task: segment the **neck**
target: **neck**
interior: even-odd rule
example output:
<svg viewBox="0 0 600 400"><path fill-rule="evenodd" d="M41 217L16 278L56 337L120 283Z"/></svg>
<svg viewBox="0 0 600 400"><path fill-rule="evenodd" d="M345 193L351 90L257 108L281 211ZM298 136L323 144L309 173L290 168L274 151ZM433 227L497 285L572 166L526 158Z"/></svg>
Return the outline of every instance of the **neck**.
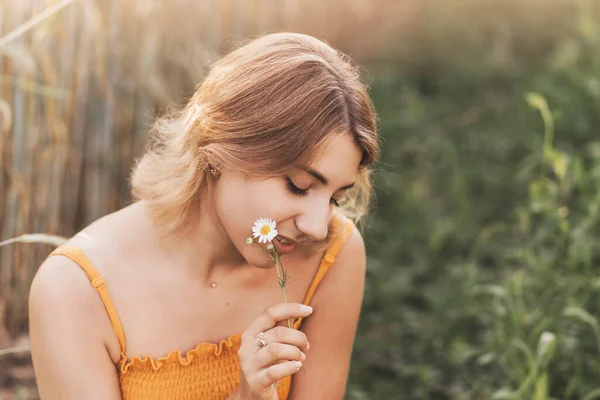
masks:
<svg viewBox="0 0 600 400"><path fill-rule="evenodd" d="M231 277L233 273L247 271L250 266L233 243L214 212L214 208L208 204L199 208L193 215L197 222L185 236L178 238L164 238L156 234L154 244L168 260L168 265L176 267L191 279L198 281L208 286L213 281L219 282L226 277Z"/></svg>

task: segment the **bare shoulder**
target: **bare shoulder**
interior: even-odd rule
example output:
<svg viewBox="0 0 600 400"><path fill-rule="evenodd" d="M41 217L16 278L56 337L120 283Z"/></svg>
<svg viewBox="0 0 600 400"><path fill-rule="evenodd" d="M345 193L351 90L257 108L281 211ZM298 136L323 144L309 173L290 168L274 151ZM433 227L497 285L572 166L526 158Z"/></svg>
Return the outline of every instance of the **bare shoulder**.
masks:
<svg viewBox="0 0 600 400"><path fill-rule="evenodd" d="M47 258L40 266L34 277L30 288L29 301L31 329L43 327L44 332L33 332L44 336L58 334L52 327L62 325L77 332L89 341L98 343L107 348L113 361L119 361L120 347L104 305L100 296L84 269L69 257L58 253ZM104 280L114 280L120 269L117 262L110 262L115 260L114 252L108 252L106 249L119 240L111 237L111 231L115 231L115 223L120 219L111 214L96 221L69 240L66 245L77 249L82 252L78 255L86 258L91 266Z"/></svg>
<svg viewBox="0 0 600 400"><path fill-rule="evenodd" d="M48 258L42 263L34 277L30 288L29 299L30 327L33 330L43 326L43 335L51 335L60 334L59 330L53 330L51 326L59 326L68 327L90 341L95 341L103 347L110 347L117 350L112 328L101 299L84 270L72 260L64 256L55 255ZM112 351L114 358L118 355L118 351Z"/></svg>
<svg viewBox="0 0 600 400"><path fill-rule="evenodd" d="M336 258L336 264L342 264L347 265L347 262L354 260L354 266L362 267L363 271L366 263L366 252L364 239L358 228L352 223L353 228L347 239L341 248Z"/></svg>
<svg viewBox="0 0 600 400"><path fill-rule="evenodd" d="M42 263L33 279L30 292L30 301L42 307L53 305L58 306L72 307L75 305L81 306L87 304L94 303L98 295L97 295L83 269L70 259L64 256L57 255L48 258Z"/></svg>
<svg viewBox="0 0 600 400"><path fill-rule="evenodd" d="M39 268L35 276L31 287L33 300L40 296L49 297L58 301L75 301L82 305L86 302L96 303L98 296L93 287L83 268L66 256L60 255L53 255L45 260ZM120 225L127 225L127 210L123 209L105 216L92 223L79 232L68 241L66 245L80 250L82 254L102 276L107 272L106 268L112 264L103 262L107 254L118 252L120 240L119 235L122 230Z"/></svg>
<svg viewBox="0 0 600 400"><path fill-rule="evenodd" d="M102 217L86 227L71 238L67 244L80 250L83 255L112 288L124 279L124 274L128 272L123 266L127 261L127 254L135 251L142 243L143 232L148 230L141 215L143 212L139 206L134 204Z"/></svg>
<svg viewBox="0 0 600 400"><path fill-rule="evenodd" d="M76 263L63 256L52 256L42 263L33 280L29 296L29 327L31 351L36 378L41 397L50 399L66 398L120 399L114 358L108 348L111 332L110 322L105 315L102 302L85 273ZM73 371L77 371L78 379L72 380ZM90 391L94 396L89 396Z"/></svg>
<svg viewBox="0 0 600 400"><path fill-rule="evenodd" d="M317 290L315 296L315 307L320 306L323 308L334 308L349 301L353 301L356 303L361 303L362 299L366 269L366 251L363 237L357 227L353 223L353 228L345 242L344 242L337 255L334 263L323 280L322 287Z"/></svg>
<svg viewBox="0 0 600 400"><path fill-rule="evenodd" d="M343 399L345 391L350 362L364 293L366 265L366 254L364 240L359 230L354 226L352 231L341 248L334 263L327 273L315 295L312 304L314 311L312 316L307 319L302 328L308 339L311 346L304 363L307 374L295 374L289 399L315 398Z"/></svg>

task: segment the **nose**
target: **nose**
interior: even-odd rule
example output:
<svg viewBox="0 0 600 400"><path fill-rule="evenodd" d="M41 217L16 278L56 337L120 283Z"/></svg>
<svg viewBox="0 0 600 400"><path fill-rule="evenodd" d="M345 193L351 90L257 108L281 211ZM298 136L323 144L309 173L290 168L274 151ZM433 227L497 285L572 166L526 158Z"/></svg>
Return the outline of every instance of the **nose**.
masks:
<svg viewBox="0 0 600 400"><path fill-rule="evenodd" d="M296 221L296 227L303 234L307 236L307 239L314 241L320 241L326 239L328 232L328 224L331 211L329 203L328 201L325 207L323 204L316 204L314 203L310 204L304 212L297 216Z"/></svg>

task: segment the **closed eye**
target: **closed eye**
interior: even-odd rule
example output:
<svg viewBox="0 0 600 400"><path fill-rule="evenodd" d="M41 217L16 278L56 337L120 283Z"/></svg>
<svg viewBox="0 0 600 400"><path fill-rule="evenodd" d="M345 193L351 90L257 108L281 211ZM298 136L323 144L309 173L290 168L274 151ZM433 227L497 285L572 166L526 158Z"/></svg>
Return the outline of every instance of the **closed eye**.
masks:
<svg viewBox="0 0 600 400"><path fill-rule="evenodd" d="M297 196L301 196L303 197L307 195L308 193L308 189L302 189L297 187L292 181L289 177L285 177L286 181L286 187L288 191ZM332 198L330 200L330 204L332 204L336 207L340 206L337 200Z"/></svg>

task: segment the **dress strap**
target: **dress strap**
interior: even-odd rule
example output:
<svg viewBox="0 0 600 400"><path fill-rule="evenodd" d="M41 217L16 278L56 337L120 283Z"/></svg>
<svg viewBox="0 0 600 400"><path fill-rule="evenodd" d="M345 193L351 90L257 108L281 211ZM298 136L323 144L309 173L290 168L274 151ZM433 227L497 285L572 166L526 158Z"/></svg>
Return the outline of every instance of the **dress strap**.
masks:
<svg viewBox="0 0 600 400"><path fill-rule="evenodd" d="M302 304L309 305L314 295L317 288L328 271L335 261L337 254L352 232L354 228L354 223L348 217L339 216L334 219L334 228L338 233L333 242L328 248L317 271L314 276L304 300ZM299 329L303 319L301 316L294 323L294 328Z"/></svg>
<svg viewBox="0 0 600 400"><path fill-rule="evenodd" d="M79 248L69 245L61 245L52 252L48 257L55 255L61 255L70 259L82 268L88 277L93 287L99 294L106 309L112 325L118 339L121 349L121 353L125 355L125 337L123 328L115 308L107 290L106 283L104 279L98 272L84 253Z"/></svg>

